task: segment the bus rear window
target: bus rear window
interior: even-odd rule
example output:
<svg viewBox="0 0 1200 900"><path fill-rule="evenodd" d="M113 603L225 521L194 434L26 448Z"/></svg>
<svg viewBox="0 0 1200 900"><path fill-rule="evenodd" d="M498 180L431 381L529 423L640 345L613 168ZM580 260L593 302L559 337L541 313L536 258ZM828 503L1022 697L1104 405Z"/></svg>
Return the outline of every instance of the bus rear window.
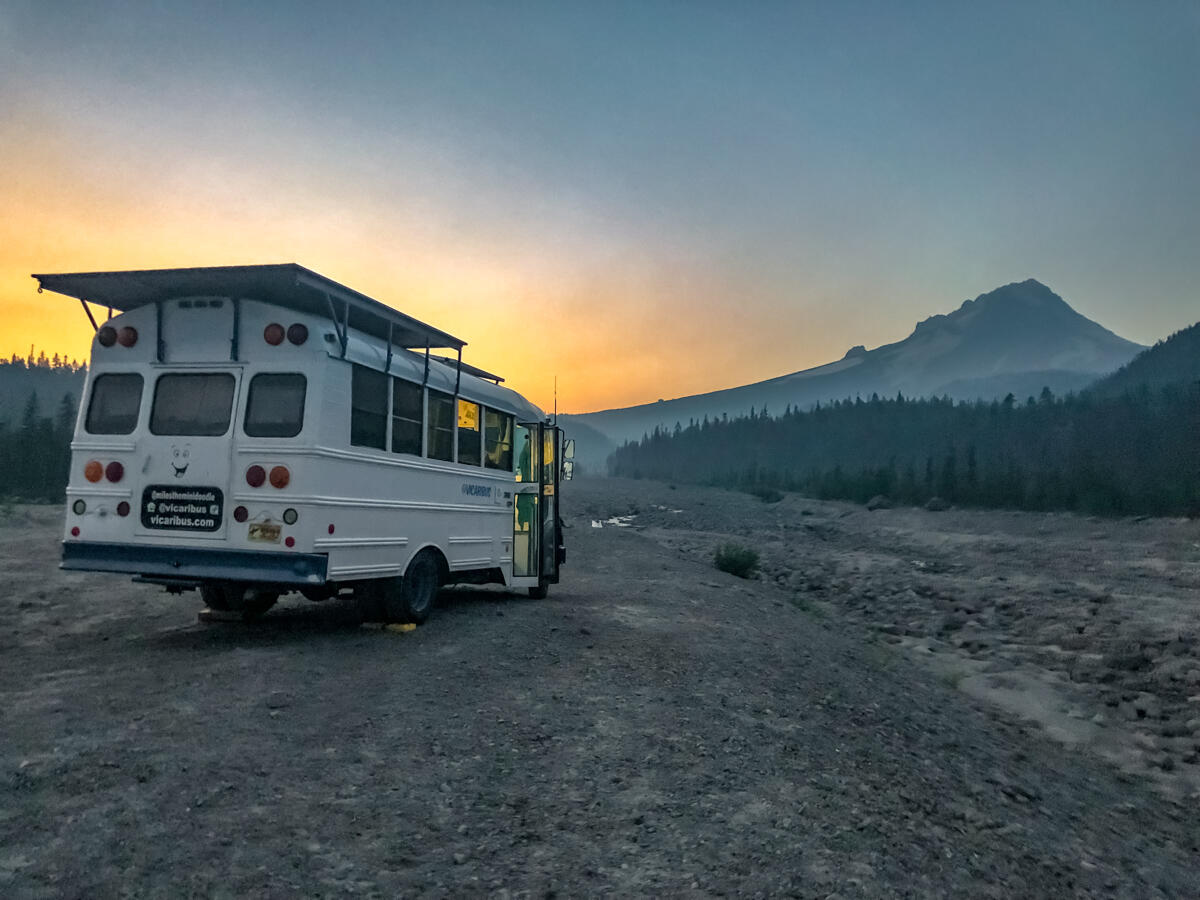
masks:
<svg viewBox="0 0 1200 900"><path fill-rule="evenodd" d="M93 434L130 434L137 424L143 386L143 377L136 373L113 373L98 375L94 380L85 425L86 432Z"/></svg>
<svg viewBox="0 0 1200 900"><path fill-rule="evenodd" d="M244 421L244 431L247 436L282 438L297 436L303 427L304 407L306 391L306 377L301 374L290 374L262 373L254 376L250 383Z"/></svg>
<svg viewBox="0 0 1200 900"><path fill-rule="evenodd" d="M161 375L157 382L150 421L150 432L156 435L208 436L224 435L228 429L231 414L235 382L234 376L227 373L178 373Z"/></svg>

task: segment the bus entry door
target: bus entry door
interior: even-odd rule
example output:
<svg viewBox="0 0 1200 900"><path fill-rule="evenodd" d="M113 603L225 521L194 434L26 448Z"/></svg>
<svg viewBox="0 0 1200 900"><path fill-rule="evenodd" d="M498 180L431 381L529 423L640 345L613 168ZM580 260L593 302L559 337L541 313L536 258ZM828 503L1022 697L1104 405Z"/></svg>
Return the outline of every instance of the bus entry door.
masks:
<svg viewBox="0 0 1200 900"><path fill-rule="evenodd" d="M560 431L557 427L543 423L520 423L517 432L517 460L513 553L513 576L523 578L537 578L539 586L559 581L559 507L558 450Z"/></svg>

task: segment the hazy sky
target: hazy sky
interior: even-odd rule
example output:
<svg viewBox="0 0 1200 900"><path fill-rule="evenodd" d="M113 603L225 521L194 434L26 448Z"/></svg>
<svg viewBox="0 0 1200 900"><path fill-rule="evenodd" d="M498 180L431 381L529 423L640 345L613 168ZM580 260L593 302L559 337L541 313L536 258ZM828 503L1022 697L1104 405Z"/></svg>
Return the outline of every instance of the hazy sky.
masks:
<svg viewBox="0 0 1200 900"><path fill-rule="evenodd" d="M877 345L905 337L917 320L1011 281L1038 277L1086 315L1133 341L1151 342L1200 318L1200 2L964 3L360 3L0 2L0 355L37 347L84 358L91 330L76 302L35 291L30 272L296 261L465 339L467 361L508 376L511 385L547 407L557 373L560 411L581 411L655 400L759 380L839 358L851 344Z"/></svg>

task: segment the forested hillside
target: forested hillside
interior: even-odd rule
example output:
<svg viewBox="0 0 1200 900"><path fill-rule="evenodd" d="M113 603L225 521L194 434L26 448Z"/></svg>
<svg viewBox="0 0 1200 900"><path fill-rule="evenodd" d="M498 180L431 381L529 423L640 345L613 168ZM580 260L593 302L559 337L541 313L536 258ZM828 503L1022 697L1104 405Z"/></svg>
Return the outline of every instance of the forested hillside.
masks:
<svg viewBox="0 0 1200 900"><path fill-rule="evenodd" d="M1107 514L1200 514L1200 384L1187 383L1154 390L1145 389L1106 399L1085 394L1056 400L1048 391L1024 402L956 403L949 399L911 400L903 398L842 401L807 412L789 411L777 419L754 413L735 420L703 421L669 433L659 431L617 450L610 465L616 475L721 485L752 490L780 489L805 491L819 497L864 500L878 494L912 505L936 496L953 503L1040 510L1062 509Z"/></svg>
<svg viewBox="0 0 1200 900"><path fill-rule="evenodd" d="M83 364L55 355L48 358L44 352L36 354L31 350L28 359L13 355L11 359L0 360L0 423L6 423L10 428L19 423L31 396L36 394L40 413L54 415L63 398L69 393L76 401L81 394L86 368Z"/></svg>
<svg viewBox="0 0 1200 900"><path fill-rule="evenodd" d="M0 362L0 499L59 500L63 498L69 469L71 440L79 398L84 383L85 367L75 362L57 357L47 358L44 353L35 357L32 350L28 359L17 357Z"/></svg>
<svg viewBox="0 0 1200 900"><path fill-rule="evenodd" d="M1116 372L1092 385L1091 392L1097 396L1113 397L1129 391L1145 388L1152 389L1174 384L1200 381L1200 322L1171 335L1140 354Z"/></svg>

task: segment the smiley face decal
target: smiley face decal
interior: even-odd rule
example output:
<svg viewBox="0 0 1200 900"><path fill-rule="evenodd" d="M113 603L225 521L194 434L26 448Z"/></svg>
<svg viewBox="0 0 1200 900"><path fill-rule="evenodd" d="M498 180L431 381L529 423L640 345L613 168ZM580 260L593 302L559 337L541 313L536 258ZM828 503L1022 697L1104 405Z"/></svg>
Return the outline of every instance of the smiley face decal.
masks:
<svg viewBox="0 0 1200 900"><path fill-rule="evenodd" d="M176 478L182 478L186 474L190 461L190 445L175 445L172 447L173 457L171 464Z"/></svg>

